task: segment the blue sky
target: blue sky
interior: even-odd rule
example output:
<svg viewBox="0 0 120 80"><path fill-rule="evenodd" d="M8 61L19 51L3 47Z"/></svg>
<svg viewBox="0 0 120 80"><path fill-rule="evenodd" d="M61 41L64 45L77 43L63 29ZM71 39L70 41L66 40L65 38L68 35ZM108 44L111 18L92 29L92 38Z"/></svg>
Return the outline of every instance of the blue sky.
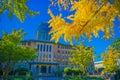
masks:
<svg viewBox="0 0 120 80"><path fill-rule="evenodd" d="M10 33L11 32L13 28L18 29L19 29L23 28L25 32L29 33L25 36L24 40L25 39L36 39L36 30L40 23L42 22L46 22L51 19L51 18L48 13L48 5L50 4L49 0L30 0L28 3L29 8L33 10L34 11L39 11L40 13L40 15L36 15L33 17L31 17L27 15L27 20L26 18L25 22L21 23L17 17L16 19L15 15L11 21L8 17L8 15L7 11L2 14L1 16L0 14L0 37L2 37L2 32L3 30L7 32L8 33ZM95 46L95 51L97 55L99 55L105 51L105 50L112 42L113 41L117 38L120 37L120 35L119 31L120 29L118 31L118 26L120 26L120 23L116 17L115 24L115 34L113 38L114 39L106 40L102 39L102 37L98 38L93 38L91 42L88 42L87 38L86 41L86 45L93 46ZM53 8L52 10L55 15L59 15L60 10L59 12L54 6L54 10ZM68 11L63 12L63 11L61 12L65 14L62 16L65 16L69 14ZM100 32L100 34L104 34L102 33Z"/></svg>

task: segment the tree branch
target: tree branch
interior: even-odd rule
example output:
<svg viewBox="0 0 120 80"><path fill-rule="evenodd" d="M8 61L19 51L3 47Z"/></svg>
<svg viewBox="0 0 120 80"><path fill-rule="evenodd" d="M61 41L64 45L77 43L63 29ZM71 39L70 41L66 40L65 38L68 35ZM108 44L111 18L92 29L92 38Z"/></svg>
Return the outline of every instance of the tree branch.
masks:
<svg viewBox="0 0 120 80"><path fill-rule="evenodd" d="M98 15L97 14L102 8L105 4L104 2L101 7L97 10L96 11L93 15L92 18L96 16L94 15ZM83 26L80 30L80 34L82 31L85 27L91 20L91 17Z"/></svg>

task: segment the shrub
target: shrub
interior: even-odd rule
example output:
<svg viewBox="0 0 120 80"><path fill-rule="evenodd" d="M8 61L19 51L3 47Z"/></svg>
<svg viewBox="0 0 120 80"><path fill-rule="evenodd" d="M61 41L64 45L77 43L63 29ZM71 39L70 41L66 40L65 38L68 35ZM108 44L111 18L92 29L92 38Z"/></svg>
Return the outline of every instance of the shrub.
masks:
<svg viewBox="0 0 120 80"><path fill-rule="evenodd" d="M0 76L3 75L3 72L1 68L0 71Z"/></svg>
<svg viewBox="0 0 120 80"><path fill-rule="evenodd" d="M104 79L100 77L90 76L67 76L63 79L66 80L104 80Z"/></svg>
<svg viewBox="0 0 120 80"><path fill-rule="evenodd" d="M68 75L72 75L72 72L75 76L76 75L82 74L81 70L78 68L72 68L72 69L68 67L67 66L64 70L64 74L65 73Z"/></svg>
<svg viewBox="0 0 120 80"><path fill-rule="evenodd" d="M13 70L11 71L10 71L8 75L15 75L15 71Z"/></svg>
<svg viewBox="0 0 120 80"><path fill-rule="evenodd" d="M67 67L64 69L64 73L68 74L66 75L71 75L73 71L71 68Z"/></svg>
<svg viewBox="0 0 120 80"><path fill-rule="evenodd" d="M75 76L76 75L82 74L81 70L78 68L73 68L72 70L72 74L73 72Z"/></svg>
<svg viewBox="0 0 120 80"><path fill-rule="evenodd" d="M18 68L14 71L20 72L18 71L24 71L28 72L30 71L26 68Z"/></svg>

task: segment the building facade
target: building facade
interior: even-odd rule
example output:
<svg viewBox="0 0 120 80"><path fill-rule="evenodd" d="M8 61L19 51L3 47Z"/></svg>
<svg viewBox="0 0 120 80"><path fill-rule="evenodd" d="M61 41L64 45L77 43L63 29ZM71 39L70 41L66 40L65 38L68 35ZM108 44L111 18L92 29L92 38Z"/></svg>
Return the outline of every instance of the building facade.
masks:
<svg viewBox="0 0 120 80"><path fill-rule="evenodd" d="M26 41L22 41L22 45L24 46L26 45L31 47L32 48L37 48L37 52L36 53L37 57L34 61L30 61L31 69L33 73L40 74L42 73L45 74L43 73L52 74L55 72L59 70L60 71L62 71L65 67L69 67L70 65L69 66L70 62L69 64L70 52L71 46L61 44L57 44L50 42L43 42L36 40L24 40Z"/></svg>
<svg viewBox="0 0 120 80"><path fill-rule="evenodd" d="M32 48L37 48L37 52L36 53L37 57L34 61L30 61L30 67L32 72L39 75L42 74L52 74L59 70L59 71L63 71L64 68L69 66L69 62L70 52L71 46L69 45L57 43L54 43L54 41L50 41L51 37L51 35L49 35L50 28L47 27L50 26L46 23L41 23L36 32L36 40L23 40L22 42L22 46L26 46L26 45L31 47Z"/></svg>

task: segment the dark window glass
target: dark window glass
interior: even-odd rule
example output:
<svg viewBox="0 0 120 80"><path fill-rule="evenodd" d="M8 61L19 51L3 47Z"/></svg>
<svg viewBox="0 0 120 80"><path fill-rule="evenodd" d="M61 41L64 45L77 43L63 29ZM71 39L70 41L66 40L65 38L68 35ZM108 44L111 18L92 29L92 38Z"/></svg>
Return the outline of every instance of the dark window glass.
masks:
<svg viewBox="0 0 120 80"><path fill-rule="evenodd" d="M38 43L37 48L39 51L39 45Z"/></svg>
<svg viewBox="0 0 120 80"><path fill-rule="evenodd" d="M51 53L52 46L50 45L49 53L50 51Z"/></svg>
<svg viewBox="0 0 120 80"><path fill-rule="evenodd" d="M60 45L58 45L58 48L60 48Z"/></svg>
<svg viewBox="0 0 120 80"><path fill-rule="evenodd" d="M67 55L67 50L66 53Z"/></svg>
<svg viewBox="0 0 120 80"><path fill-rule="evenodd" d="M44 43L43 51L45 51L45 45Z"/></svg>
<svg viewBox="0 0 120 80"><path fill-rule="evenodd" d="M51 58L51 54L49 54L49 58Z"/></svg>
<svg viewBox="0 0 120 80"><path fill-rule="evenodd" d="M32 45L31 44L31 42L28 42L28 46Z"/></svg>
<svg viewBox="0 0 120 80"><path fill-rule="evenodd" d="M68 54L70 54L70 51L68 51Z"/></svg>
<svg viewBox="0 0 120 80"><path fill-rule="evenodd" d="M40 51L42 51L42 43L40 46Z"/></svg>
<svg viewBox="0 0 120 80"><path fill-rule="evenodd" d="M58 50L58 53L60 53L60 50Z"/></svg>
<svg viewBox="0 0 120 80"><path fill-rule="evenodd" d="M48 49L49 45L47 45L47 50L46 50L48 53Z"/></svg>

